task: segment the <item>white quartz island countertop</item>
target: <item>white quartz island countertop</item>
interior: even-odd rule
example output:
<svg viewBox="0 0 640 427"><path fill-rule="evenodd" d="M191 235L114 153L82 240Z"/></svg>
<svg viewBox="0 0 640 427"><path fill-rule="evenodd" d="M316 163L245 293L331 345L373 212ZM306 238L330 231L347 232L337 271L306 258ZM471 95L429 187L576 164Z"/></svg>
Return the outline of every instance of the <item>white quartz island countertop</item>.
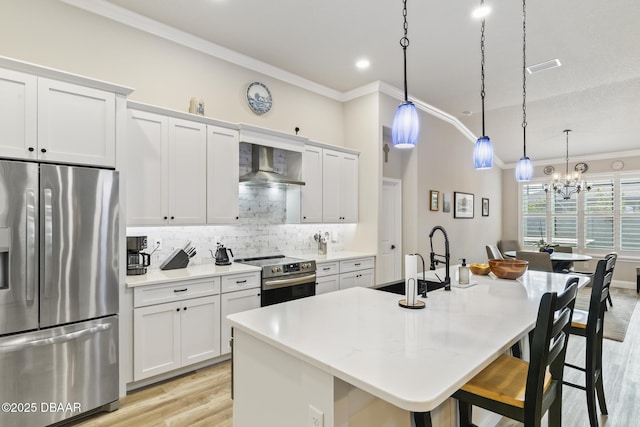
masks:
<svg viewBox="0 0 640 427"><path fill-rule="evenodd" d="M167 283L183 280L196 279L221 276L232 274L252 272L260 272L261 268L239 263L233 263L227 266L219 266L211 263L207 264L195 265L180 269L166 270L162 270L155 268L148 269L147 274L139 275L126 276L127 287L133 287L158 284Z"/></svg>
<svg viewBox="0 0 640 427"><path fill-rule="evenodd" d="M233 327L356 387L407 411L430 411L445 401L450 395L533 328L541 295L545 292L563 290L569 275L530 271L517 281L497 279L493 276L472 276L477 285L466 288L454 288L449 292L441 290L428 293L425 309L415 310L401 308L397 303L403 296L371 289L357 287L235 314L228 317ZM582 276L580 285L584 286L590 279Z"/></svg>

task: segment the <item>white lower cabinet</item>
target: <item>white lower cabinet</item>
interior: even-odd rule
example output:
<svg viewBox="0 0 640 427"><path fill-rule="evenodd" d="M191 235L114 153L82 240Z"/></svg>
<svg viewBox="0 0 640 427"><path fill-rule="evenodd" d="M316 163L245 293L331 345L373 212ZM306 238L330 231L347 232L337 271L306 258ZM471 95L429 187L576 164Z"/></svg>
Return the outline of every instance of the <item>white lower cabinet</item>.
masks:
<svg viewBox="0 0 640 427"><path fill-rule="evenodd" d="M316 294L320 294L357 286L366 287L372 287L375 283L375 257L363 257L337 261L317 262Z"/></svg>
<svg viewBox="0 0 640 427"><path fill-rule="evenodd" d="M340 274L339 279L339 289L344 289L358 286L363 287L372 287L374 284L374 269L366 269L368 270L354 271L356 272L344 273Z"/></svg>
<svg viewBox="0 0 640 427"><path fill-rule="evenodd" d="M249 310L260 307L260 287L221 294L221 353L226 354L231 352L230 342L231 336L231 326L226 317L231 314Z"/></svg>
<svg viewBox="0 0 640 427"><path fill-rule="evenodd" d="M339 289L344 289L357 286L366 287L372 287L375 282L375 257L365 257L363 258L359 258L340 261L340 278Z"/></svg>
<svg viewBox="0 0 640 427"><path fill-rule="evenodd" d="M159 299L174 300L170 302L135 307L133 317L134 325L134 382L212 358L220 355L220 316L221 310L219 277L207 281L174 283L170 285L151 286L134 289L134 299L140 305L154 300L146 297L153 294L157 297L162 293L167 296ZM191 292L203 292L211 282L210 291L211 295L194 298L185 298ZM152 292L143 297L142 292Z"/></svg>
<svg viewBox="0 0 640 427"><path fill-rule="evenodd" d="M339 275L329 275L331 276L317 277L316 280L316 296L321 294L339 290Z"/></svg>

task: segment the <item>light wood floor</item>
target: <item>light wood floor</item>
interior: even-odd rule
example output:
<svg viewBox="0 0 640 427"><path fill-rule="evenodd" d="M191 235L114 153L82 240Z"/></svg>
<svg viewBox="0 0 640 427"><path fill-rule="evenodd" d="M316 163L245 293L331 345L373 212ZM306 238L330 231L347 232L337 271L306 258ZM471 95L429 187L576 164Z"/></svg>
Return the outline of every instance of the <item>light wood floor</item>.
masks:
<svg viewBox="0 0 640 427"><path fill-rule="evenodd" d="M120 409L112 413L97 414L73 424L85 427L178 426L199 426L232 427L232 402L230 398L230 363L226 362L131 393L120 401ZM604 339L604 370L605 390L609 413L608 417L600 415L600 425L612 427L640 426L640 309L637 305L630 322L625 341L621 343ZM563 403L563 427L579 427L588 426L585 394L581 390L565 387ZM571 335L567 360L582 365L581 354L584 348L584 339ZM518 426L523 424L504 420L497 425L504 427ZM577 372L573 376L568 369L565 376L577 382L581 378Z"/></svg>

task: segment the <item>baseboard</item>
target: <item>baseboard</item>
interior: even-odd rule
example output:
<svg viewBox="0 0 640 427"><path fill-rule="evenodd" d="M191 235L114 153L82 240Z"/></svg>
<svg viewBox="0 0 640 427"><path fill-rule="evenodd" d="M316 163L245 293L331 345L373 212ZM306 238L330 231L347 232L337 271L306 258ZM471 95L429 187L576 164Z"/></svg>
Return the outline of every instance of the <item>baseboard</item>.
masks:
<svg viewBox="0 0 640 427"><path fill-rule="evenodd" d="M631 289L636 290L637 288L637 282L627 281L613 280L611 283L610 287L614 288L627 289Z"/></svg>
<svg viewBox="0 0 640 427"><path fill-rule="evenodd" d="M126 384L127 393L156 383L164 381L186 374L223 362L230 360L232 354L228 353L227 354L211 359L168 372L161 374L135 382L131 382Z"/></svg>

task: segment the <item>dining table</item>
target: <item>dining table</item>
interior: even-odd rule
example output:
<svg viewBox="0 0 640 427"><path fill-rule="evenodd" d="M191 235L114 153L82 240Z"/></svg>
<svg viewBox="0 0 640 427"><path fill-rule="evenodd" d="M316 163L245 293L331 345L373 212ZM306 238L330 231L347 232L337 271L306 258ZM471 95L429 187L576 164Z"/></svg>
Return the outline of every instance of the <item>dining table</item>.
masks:
<svg viewBox="0 0 640 427"><path fill-rule="evenodd" d="M585 254L577 253L557 252L555 251L550 254L550 259L552 263L554 272L563 272L563 270L567 270L573 262L582 262L591 260L593 257ZM510 258L516 258L516 251L505 251L504 255Z"/></svg>
<svg viewBox="0 0 640 427"><path fill-rule="evenodd" d="M308 420L323 420L325 427L345 425L353 426L380 425L411 426L411 412L431 411L434 426L456 426L455 400L449 397L458 389L514 344L527 336L534 327L541 296L547 292L562 292L571 275L527 270L518 280L500 279L493 275L472 275L467 286L453 282L451 291L436 290L419 299L425 303L425 309L408 309L399 305L405 296L369 288L355 287L233 314L227 317L233 327L232 375L234 426L259 425L299 426L308 424ZM443 271L430 271L426 273L428 279L443 277ZM579 276L579 286L585 286L590 280L588 276ZM483 414L474 410L474 418Z"/></svg>

